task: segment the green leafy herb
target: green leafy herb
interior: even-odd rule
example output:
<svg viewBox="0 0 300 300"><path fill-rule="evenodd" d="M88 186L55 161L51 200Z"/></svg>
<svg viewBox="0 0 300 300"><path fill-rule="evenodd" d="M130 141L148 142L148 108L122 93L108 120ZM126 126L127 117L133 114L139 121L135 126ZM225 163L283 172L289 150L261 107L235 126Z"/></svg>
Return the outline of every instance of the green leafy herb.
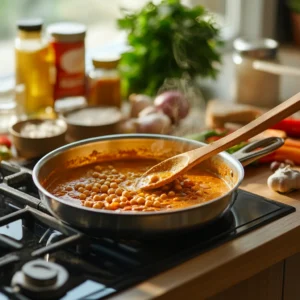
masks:
<svg viewBox="0 0 300 300"><path fill-rule="evenodd" d="M218 51L218 46L222 44L219 35L219 30L210 15L203 7L199 6L191 8L182 5L179 0L164 0L160 4L154 5L151 1L146 5L137 13L127 13L125 17L118 20L119 27L129 31L128 38L128 44L132 48L121 56L120 68L126 93L144 93L150 95L155 95L157 91L162 85L166 78L180 78L187 73L192 79L199 75L199 76L215 78L218 71L214 64L220 61L220 55Z"/></svg>

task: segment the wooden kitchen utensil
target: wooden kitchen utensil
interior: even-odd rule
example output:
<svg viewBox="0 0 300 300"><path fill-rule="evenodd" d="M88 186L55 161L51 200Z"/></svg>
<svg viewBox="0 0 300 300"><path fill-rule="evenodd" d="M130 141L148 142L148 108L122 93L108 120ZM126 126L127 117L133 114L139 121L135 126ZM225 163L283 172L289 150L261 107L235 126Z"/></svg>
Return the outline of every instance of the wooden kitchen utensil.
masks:
<svg viewBox="0 0 300 300"><path fill-rule="evenodd" d="M141 177L137 184L137 188L146 190L160 187L174 180L179 176L185 173L190 169L201 162L229 148L258 134L287 117L300 110L300 92L284 102L270 110L253 121L242 127L230 134L210 144L169 158L154 166L141 176ZM266 93L269 91L261 91Z"/></svg>

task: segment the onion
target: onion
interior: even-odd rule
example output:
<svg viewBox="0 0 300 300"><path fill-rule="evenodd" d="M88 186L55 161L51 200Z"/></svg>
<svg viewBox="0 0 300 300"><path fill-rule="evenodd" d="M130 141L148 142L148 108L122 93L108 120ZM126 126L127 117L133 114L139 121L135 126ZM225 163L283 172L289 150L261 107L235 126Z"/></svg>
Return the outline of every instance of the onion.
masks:
<svg viewBox="0 0 300 300"><path fill-rule="evenodd" d="M151 114L138 118L138 122L137 131L140 133L145 133L162 134L166 134L170 132L171 128L171 122L170 118L161 112Z"/></svg>
<svg viewBox="0 0 300 300"><path fill-rule="evenodd" d="M145 108L153 105L152 100L149 96L141 94L131 94L129 97L129 99L131 103L131 110L130 115L133 119L134 118L138 117L139 112L140 112Z"/></svg>
<svg viewBox="0 0 300 300"><path fill-rule="evenodd" d="M180 91L174 90L170 90L162 93L156 97L154 101L154 105L164 113L170 117L173 123L178 123L180 119L182 119L186 117L189 111L189 103L187 99Z"/></svg>
<svg viewBox="0 0 300 300"><path fill-rule="evenodd" d="M137 133L138 123L137 119L133 118L125 121L120 124L120 128L119 129L121 133Z"/></svg>
<svg viewBox="0 0 300 300"><path fill-rule="evenodd" d="M139 113L138 117L139 115L139 118L148 115L159 112L159 109L157 107L153 106L149 106L145 108Z"/></svg>

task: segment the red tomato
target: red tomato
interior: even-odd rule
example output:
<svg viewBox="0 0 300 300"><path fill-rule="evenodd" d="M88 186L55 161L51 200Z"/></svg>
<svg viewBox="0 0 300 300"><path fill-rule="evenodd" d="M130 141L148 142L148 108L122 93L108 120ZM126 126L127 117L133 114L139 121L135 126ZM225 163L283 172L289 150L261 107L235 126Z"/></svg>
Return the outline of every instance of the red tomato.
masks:
<svg viewBox="0 0 300 300"><path fill-rule="evenodd" d="M0 136L0 145L4 145L8 147L9 148L11 148L12 144L8 137L4 135L2 136Z"/></svg>

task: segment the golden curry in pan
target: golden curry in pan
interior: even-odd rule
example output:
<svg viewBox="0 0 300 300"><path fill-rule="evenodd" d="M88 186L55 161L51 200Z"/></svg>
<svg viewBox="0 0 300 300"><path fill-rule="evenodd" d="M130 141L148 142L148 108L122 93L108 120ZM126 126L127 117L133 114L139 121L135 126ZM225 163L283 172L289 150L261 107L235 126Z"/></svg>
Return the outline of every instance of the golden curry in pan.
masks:
<svg viewBox="0 0 300 300"><path fill-rule="evenodd" d="M230 188L225 181L211 173L201 170L194 169L185 175L171 183L156 190L144 191L135 191L135 184L139 177L147 170L159 161L152 159L124 159L88 165L68 170L57 173L45 184L45 188L54 195L63 199L80 200L83 206L89 207L97 209L120 211L134 211L151 212L155 211L179 209L203 203L223 195L228 192Z"/></svg>

